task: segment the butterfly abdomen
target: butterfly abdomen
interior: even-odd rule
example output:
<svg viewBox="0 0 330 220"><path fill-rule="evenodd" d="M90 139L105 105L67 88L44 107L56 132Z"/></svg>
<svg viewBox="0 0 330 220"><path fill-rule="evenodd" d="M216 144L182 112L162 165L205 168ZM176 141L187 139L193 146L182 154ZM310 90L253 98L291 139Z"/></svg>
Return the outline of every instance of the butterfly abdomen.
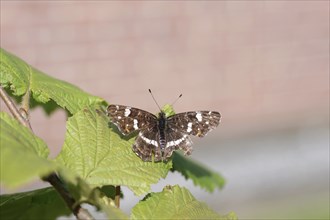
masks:
<svg viewBox="0 0 330 220"><path fill-rule="evenodd" d="M158 122L159 138L159 142L161 149L164 149L166 146L166 141L167 143L165 134L166 126L166 117L164 113L162 111L159 115Z"/></svg>

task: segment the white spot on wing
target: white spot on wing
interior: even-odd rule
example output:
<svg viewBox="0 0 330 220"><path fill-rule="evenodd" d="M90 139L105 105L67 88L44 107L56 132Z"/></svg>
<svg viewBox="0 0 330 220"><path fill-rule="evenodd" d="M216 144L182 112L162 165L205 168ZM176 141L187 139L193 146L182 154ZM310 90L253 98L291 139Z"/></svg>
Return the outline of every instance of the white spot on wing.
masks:
<svg viewBox="0 0 330 220"><path fill-rule="evenodd" d="M177 140L167 142L166 149L168 147L175 146L179 145L182 141L184 141L186 136L183 137Z"/></svg>
<svg viewBox="0 0 330 220"><path fill-rule="evenodd" d="M151 140L141 135L141 137L146 143L150 144L151 142Z"/></svg>
<svg viewBox="0 0 330 220"><path fill-rule="evenodd" d="M158 145L157 141L153 140L151 140L151 144L157 147L158 147Z"/></svg>
<svg viewBox="0 0 330 220"><path fill-rule="evenodd" d="M124 114L125 117L129 116L131 112L129 108L126 108Z"/></svg>
<svg viewBox="0 0 330 220"><path fill-rule="evenodd" d="M120 119L123 117L119 116L116 118Z"/></svg>
<svg viewBox="0 0 330 220"><path fill-rule="evenodd" d="M202 116L200 112L199 111L196 115L197 120L200 122L202 121Z"/></svg>
<svg viewBox="0 0 330 220"><path fill-rule="evenodd" d="M157 147L158 147L158 145L157 141L153 140L147 138L142 135L140 135L143 140L148 144L151 144Z"/></svg>
<svg viewBox="0 0 330 220"><path fill-rule="evenodd" d="M134 124L133 126L135 130L136 129L137 131L138 127L138 120L136 119L133 120Z"/></svg>
<svg viewBox="0 0 330 220"><path fill-rule="evenodd" d="M191 132L192 130L192 122L189 122L188 125L187 132Z"/></svg>

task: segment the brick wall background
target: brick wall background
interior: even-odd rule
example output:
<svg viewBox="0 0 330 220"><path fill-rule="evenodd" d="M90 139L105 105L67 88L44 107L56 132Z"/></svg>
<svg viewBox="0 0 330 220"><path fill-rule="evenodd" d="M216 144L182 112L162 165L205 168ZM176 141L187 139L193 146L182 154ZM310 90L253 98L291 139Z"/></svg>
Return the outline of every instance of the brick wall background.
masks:
<svg viewBox="0 0 330 220"><path fill-rule="evenodd" d="M310 116L323 118L327 117L329 86L329 10L327 1L311 2L306 1L280 2L170 2L69 2L37 1L21 2L1 1L1 47L17 55L39 69L53 76L70 82L93 94L100 96L111 102L136 106L152 111L158 111L146 89L151 88L160 103L170 102L182 92L184 97L176 104L177 111L196 109L216 109L223 113L223 128L219 135L234 135L240 131L248 132L273 128L275 126L298 125L310 120Z"/></svg>
<svg viewBox="0 0 330 220"><path fill-rule="evenodd" d="M329 1L201 1L185 2L99 1L95 2L83 1L1 1L1 47L25 60L33 66L57 78L73 83L88 92L114 103L136 106L156 113L157 108L146 89L151 88L158 101L161 105L172 101L182 92L184 97L174 106L178 112L189 110L206 109L219 110L223 116L222 126L210 135L210 139L222 140L228 138L237 138L248 135L256 135L283 129L327 124L329 120ZM56 155L59 151L64 139L65 114L57 111L51 118L46 118L39 108L31 114L34 131L52 147L52 156ZM5 106L1 103L1 110L6 110Z"/></svg>

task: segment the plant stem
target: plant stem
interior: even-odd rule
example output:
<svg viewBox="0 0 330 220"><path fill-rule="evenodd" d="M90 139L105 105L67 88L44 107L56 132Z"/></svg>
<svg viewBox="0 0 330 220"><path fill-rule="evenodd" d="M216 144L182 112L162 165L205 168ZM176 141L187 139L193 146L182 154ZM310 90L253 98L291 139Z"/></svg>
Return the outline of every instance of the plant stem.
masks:
<svg viewBox="0 0 330 220"><path fill-rule="evenodd" d="M14 117L23 125L26 127L30 128L32 130L31 126L28 120L25 119L27 118L23 116L16 106L14 102L9 96L0 84L0 93L1 97Z"/></svg>
<svg viewBox="0 0 330 220"><path fill-rule="evenodd" d="M87 210L83 208L79 205L75 205L75 200L67 190L63 187L63 183L55 173L51 173L51 174L44 178L42 179L45 181L49 182L56 190L61 196L64 200L67 205L76 217L80 220L92 220L94 219L92 215Z"/></svg>
<svg viewBox="0 0 330 220"><path fill-rule="evenodd" d="M120 206L120 196L121 190L120 186L115 186L115 204L118 209Z"/></svg>
<svg viewBox="0 0 330 220"><path fill-rule="evenodd" d="M79 220L92 220L94 219L90 213L79 205L75 205L75 200L65 188L64 185L57 175L56 173L52 173L47 176L41 179L50 183L60 195L66 203L69 208L77 218ZM18 110L18 109L14 102L9 96L0 84L0 95L3 100L14 117L23 125L29 128L32 132L32 128L28 119L29 101L29 94L27 95L25 94L23 98L23 105L22 111Z"/></svg>
<svg viewBox="0 0 330 220"><path fill-rule="evenodd" d="M24 95L22 99L22 103L21 110L24 110L22 111L26 114L24 115L22 115L26 117L26 120L28 120L29 112L30 96L30 90L28 89L26 93Z"/></svg>

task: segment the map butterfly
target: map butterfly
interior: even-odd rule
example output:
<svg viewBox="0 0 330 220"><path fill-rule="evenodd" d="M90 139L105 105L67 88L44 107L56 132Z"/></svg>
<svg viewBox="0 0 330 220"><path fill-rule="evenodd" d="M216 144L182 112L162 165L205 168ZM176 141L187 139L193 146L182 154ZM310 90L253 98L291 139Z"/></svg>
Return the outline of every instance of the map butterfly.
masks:
<svg viewBox="0 0 330 220"><path fill-rule="evenodd" d="M219 125L221 116L219 112L213 111L192 111L175 114L166 118L165 113L161 110L157 117L156 115L140 109L121 105L109 105L107 109L107 113L111 120L123 135L128 135L135 131L139 131L138 135L132 148L135 153L144 161L165 161L169 159L174 151L179 149L183 151L185 155L190 155L192 151L192 142L189 135L193 135L199 137L203 137L210 131L214 129Z"/></svg>

